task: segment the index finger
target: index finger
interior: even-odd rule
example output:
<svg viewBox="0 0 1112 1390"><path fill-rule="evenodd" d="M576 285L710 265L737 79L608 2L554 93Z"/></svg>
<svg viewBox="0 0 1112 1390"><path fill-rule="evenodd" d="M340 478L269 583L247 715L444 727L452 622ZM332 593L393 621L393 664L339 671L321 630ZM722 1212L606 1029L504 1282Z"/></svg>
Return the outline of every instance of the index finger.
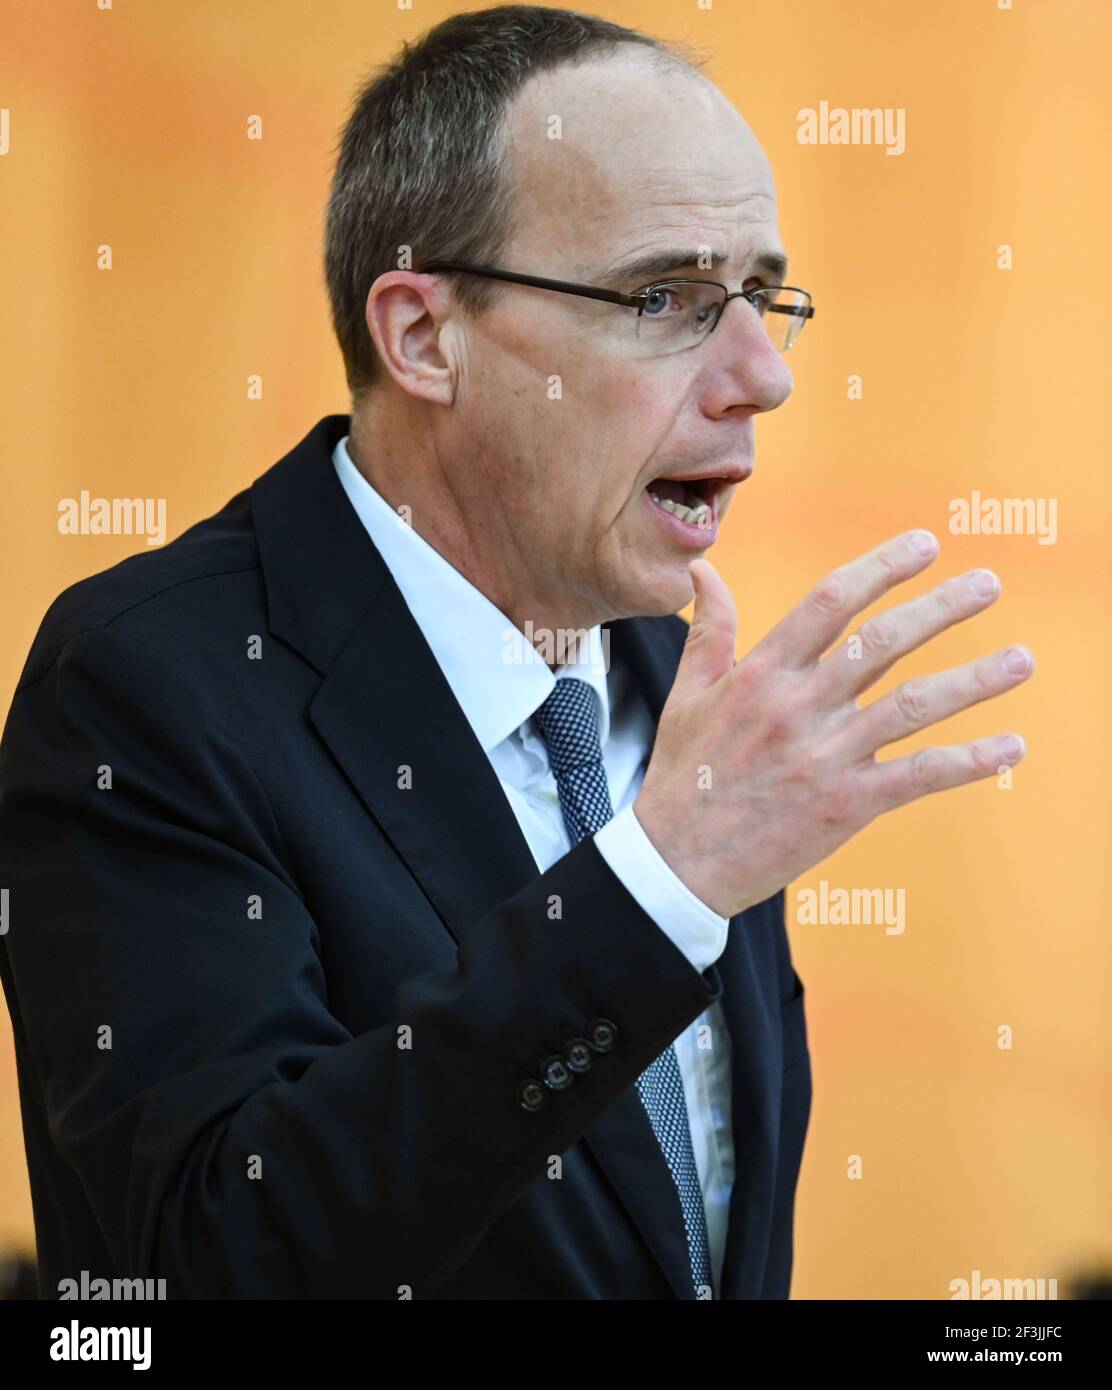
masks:
<svg viewBox="0 0 1112 1390"><path fill-rule="evenodd" d="M838 638L856 615L893 587L923 571L938 554L938 541L929 530L913 530L892 538L826 576L765 635L753 650L770 656L779 667L800 669L816 662L825 650Z"/></svg>

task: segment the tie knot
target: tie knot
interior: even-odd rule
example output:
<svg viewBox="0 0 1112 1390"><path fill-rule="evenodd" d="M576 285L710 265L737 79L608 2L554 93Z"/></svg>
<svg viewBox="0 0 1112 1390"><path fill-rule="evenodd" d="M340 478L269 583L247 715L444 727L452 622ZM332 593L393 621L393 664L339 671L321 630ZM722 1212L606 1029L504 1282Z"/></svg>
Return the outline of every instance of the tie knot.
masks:
<svg viewBox="0 0 1112 1390"><path fill-rule="evenodd" d="M535 721L547 748L553 772L558 778L582 767L601 762L602 754L600 735L598 698L592 686L576 676L557 679L553 690L535 713Z"/></svg>

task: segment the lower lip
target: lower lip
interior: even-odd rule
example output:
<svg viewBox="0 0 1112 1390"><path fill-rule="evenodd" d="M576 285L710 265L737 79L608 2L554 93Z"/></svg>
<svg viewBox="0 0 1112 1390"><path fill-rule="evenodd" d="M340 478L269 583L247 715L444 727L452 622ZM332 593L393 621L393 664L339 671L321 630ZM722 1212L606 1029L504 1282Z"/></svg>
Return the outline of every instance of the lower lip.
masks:
<svg viewBox="0 0 1112 1390"><path fill-rule="evenodd" d="M647 505L656 515L661 524L665 526L673 539L684 547L694 550L702 550L713 544L717 537L718 524L717 505L717 494L713 495L710 502L711 512L709 518L702 526L689 524L679 519L658 504L654 503L646 489L643 494Z"/></svg>

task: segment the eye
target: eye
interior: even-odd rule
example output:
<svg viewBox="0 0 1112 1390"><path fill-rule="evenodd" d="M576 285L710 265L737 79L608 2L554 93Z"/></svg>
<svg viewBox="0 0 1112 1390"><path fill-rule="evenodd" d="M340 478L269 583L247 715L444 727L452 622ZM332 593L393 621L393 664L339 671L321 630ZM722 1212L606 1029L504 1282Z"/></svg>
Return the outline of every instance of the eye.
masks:
<svg viewBox="0 0 1112 1390"><path fill-rule="evenodd" d="M667 287L658 287L650 290L647 294L642 313L651 317L663 317L671 300L673 309L683 307L681 297L675 289Z"/></svg>

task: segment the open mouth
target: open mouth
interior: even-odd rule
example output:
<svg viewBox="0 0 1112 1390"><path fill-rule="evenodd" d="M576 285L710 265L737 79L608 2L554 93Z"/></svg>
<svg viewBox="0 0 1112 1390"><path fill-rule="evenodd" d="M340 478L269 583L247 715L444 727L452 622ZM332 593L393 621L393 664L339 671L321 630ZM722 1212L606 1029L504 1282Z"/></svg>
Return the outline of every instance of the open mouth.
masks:
<svg viewBox="0 0 1112 1390"><path fill-rule="evenodd" d="M646 489L653 503L685 524L700 529L708 529L713 526L716 515L716 496L728 484L728 480L722 477L687 480L659 478L652 481Z"/></svg>

